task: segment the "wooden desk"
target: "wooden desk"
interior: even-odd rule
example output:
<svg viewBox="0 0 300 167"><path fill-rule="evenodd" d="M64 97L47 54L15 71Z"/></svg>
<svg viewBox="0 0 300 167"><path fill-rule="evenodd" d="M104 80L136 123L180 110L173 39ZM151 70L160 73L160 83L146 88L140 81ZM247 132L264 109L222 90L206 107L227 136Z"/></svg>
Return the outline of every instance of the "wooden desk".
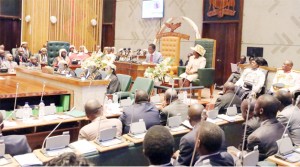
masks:
<svg viewBox="0 0 300 167"><path fill-rule="evenodd" d="M97 150L101 153L114 150L126 147L128 147L130 143L129 142L124 140L122 143L116 145L108 146L110 147L100 146L100 145L95 142L97 141L92 141L91 143L95 146Z"/></svg>
<svg viewBox="0 0 300 167"><path fill-rule="evenodd" d="M0 73L0 77L3 76L16 76L16 75L15 71L14 73Z"/></svg>
<svg viewBox="0 0 300 167"><path fill-rule="evenodd" d="M130 75L134 81L137 77L144 77L144 73L147 68L150 67L155 67L155 64L138 64L134 63L124 62L115 61L114 64L115 64L117 68L116 73L121 74L123 74Z"/></svg>
<svg viewBox="0 0 300 167"><path fill-rule="evenodd" d="M104 100L104 94L106 93L106 89L109 82L108 80L99 80L87 81L89 80L81 81L80 79L72 78L68 78L64 76L44 73L38 70L37 71L31 70L24 68L16 67L17 76L22 76L27 78L31 80L34 80L42 82L46 82L47 83L46 87L48 85L61 87L65 89L72 90L74 93L74 98L71 98L71 104L74 104L74 105L78 111L79 110L84 111L84 105L86 101L92 98L98 99L102 104Z"/></svg>
<svg viewBox="0 0 300 167"><path fill-rule="evenodd" d="M292 163L285 161L281 159L277 158L273 155L269 157L268 156L267 160L275 163L279 166L291 166L292 167L292 166L296 167L300 166L300 162Z"/></svg>
<svg viewBox="0 0 300 167"><path fill-rule="evenodd" d="M124 134L123 137L127 140L134 143L134 144L138 144L143 142L144 138L139 139L131 137L130 135L126 134Z"/></svg>

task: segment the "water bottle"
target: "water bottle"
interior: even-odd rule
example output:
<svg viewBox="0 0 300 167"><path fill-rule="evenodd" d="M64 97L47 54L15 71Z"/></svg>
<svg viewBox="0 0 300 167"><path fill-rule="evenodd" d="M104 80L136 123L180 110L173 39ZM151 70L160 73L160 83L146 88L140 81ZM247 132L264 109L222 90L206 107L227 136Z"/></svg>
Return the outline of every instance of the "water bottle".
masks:
<svg viewBox="0 0 300 167"><path fill-rule="evenodd" d="M28 102L25 102L25 104L23 110L23 122L25 122L29 120L30 116L30 112L31 110L29 105Z"/></svg>
<svg viewBox="0 0 300 167"><path fill-rule="evenodd" d="M45 114L45 105L43 101L42 99L39 105L39 116L38 114L39 118L39 119L43 119L43 118Z"/></svg>

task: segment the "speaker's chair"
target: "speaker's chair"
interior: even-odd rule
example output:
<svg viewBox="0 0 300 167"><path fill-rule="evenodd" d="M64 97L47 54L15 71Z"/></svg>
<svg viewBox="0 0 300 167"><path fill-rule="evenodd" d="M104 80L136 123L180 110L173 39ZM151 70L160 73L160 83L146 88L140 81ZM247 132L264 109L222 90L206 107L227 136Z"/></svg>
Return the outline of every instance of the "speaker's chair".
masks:
<svg viewBox="0 0 300 167"><path fill-rule="evenodd" d="M59 55L59 50L62 49L66 49L68 53L70 45L70 43L69 42L59 41L48 41L47 45L48 61L48 65L52 65L53 64L53 60Z"/></svg>

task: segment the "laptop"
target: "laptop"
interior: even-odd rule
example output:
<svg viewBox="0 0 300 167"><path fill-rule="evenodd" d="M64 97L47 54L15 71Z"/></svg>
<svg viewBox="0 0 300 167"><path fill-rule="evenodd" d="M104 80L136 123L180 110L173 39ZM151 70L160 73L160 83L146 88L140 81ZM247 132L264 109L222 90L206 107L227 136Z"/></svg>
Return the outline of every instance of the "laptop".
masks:
<svg viewBox="0 0 300 167"><path fill-rule="evenodd" d="M300 156L299 149L296 149L293 145L291 139L289 137L285 137L281 139L276 141L278 148L278 152L279 153L275 154L275 157L279 158L292 163L299 162L300 160Z"/></svg>

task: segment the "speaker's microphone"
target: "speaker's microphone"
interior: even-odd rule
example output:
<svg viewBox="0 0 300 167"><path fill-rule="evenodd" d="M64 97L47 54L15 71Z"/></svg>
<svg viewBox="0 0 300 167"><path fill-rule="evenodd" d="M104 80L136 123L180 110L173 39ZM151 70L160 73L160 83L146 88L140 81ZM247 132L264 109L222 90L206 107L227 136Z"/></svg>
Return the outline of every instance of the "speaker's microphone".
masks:
<svg viewBox="0 0 300 167"><path fill-rule="evenodd" d="M4 119L0 125L1 127L4 123L4 121L8 120L13 114L14 116L14 114L16 111L16 105L18 94L19 87L19 83L17 83L16 86L16 90L14 104L14 108L12 112Z"/></svg>
<svg viewBox="0 0 300 167"><path fill-rule="evenodd" d="M50 137L61 124L64 120L63 118L55 127L51 132L47 135L42 144L42 150L44 150L46 140ZM70 112L74 110L76 107L74 106L70 111Z"/></svg>

